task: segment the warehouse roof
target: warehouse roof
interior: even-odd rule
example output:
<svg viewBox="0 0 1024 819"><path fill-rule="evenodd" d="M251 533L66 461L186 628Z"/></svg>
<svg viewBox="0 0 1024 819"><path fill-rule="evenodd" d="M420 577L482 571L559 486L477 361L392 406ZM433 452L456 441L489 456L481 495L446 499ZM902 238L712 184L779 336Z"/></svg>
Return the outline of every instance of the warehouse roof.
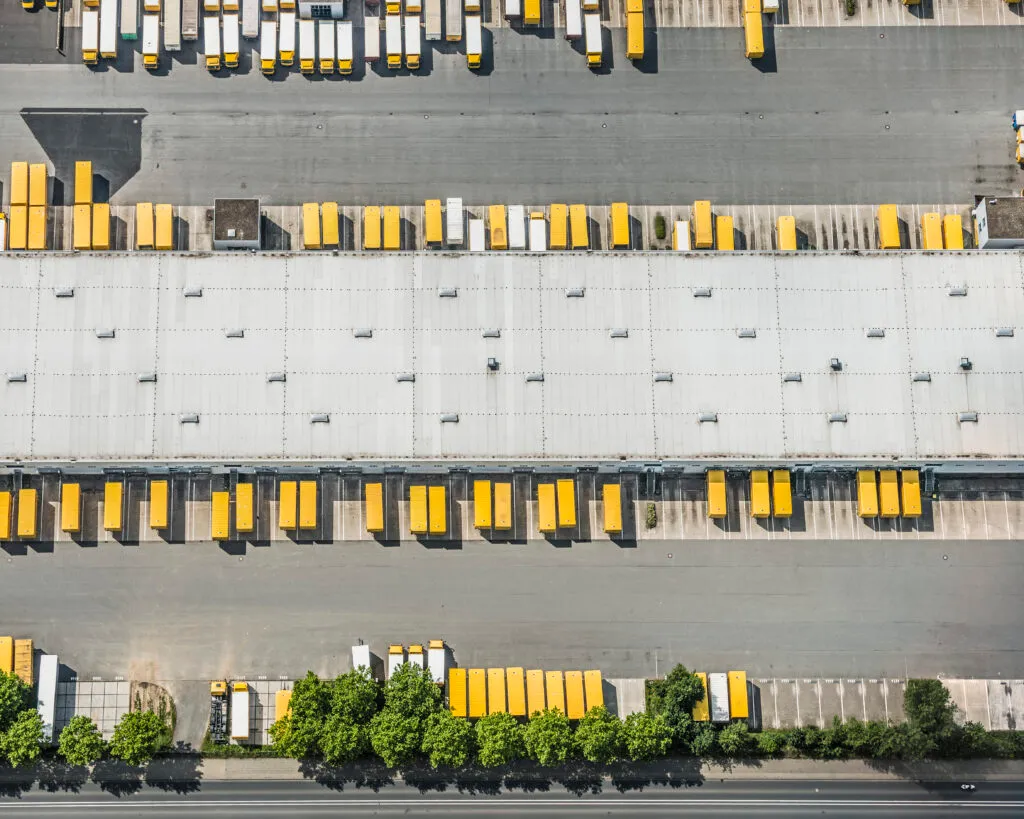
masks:
<svg viewBox="0 0 1024 819"><path fill-rule="evenodd" d="M5 317L0 333L0 360L7 377L0 385L0 456L9 459L277 459L680 458L726 456L764 458L1020 456L1024 448L1024 289L1020 254L675 254L634 252L574 254L67 254L0 256L0 281Z"/></svg>

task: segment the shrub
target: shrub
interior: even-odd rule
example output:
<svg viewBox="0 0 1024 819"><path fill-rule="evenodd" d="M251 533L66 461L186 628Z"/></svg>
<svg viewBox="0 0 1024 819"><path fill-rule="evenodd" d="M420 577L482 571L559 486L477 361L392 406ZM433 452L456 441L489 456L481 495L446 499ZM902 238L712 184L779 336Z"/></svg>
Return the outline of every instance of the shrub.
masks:
<svg viewBox="0 0 1024 819"><path fill-rule="evenodd" d="M667 231L666 228L666 220L662 214L658 214L655 216L654 225L655 237L660 241L665 240Z"/></svg>
<svg viewBox="0 0 1024 819"><path fill-rule="evenodd" d="M652 502L648 502L646 506L646 517L645 521L647 529L654 529L657 525L657 512L655 504Z"/></svg>
<svg viewBox="0 0 1024 819"><path fill-rule="evenodd" d="M846 12L847 16L851 17L855 15L857 9L856 0L845 0Z"/></svg>

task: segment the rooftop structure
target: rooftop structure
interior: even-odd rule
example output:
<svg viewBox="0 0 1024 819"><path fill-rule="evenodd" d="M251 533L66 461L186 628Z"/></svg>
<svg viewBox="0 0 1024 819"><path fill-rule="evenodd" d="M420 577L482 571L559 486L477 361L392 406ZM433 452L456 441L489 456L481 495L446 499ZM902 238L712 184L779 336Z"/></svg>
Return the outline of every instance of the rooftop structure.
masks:
<svg viewBox="0 0 1024 819"><path fill-rule="evenodd" d="M261 246L261 218L260 203L258 199L216 199L214 210L214 226L213 245L215 250L259 250Z"/></svg>
<svg viewBox="0 0 1024 819"><path fill-rule="evenodd" d="M724 254L606 253L513 254L259 254L234 256L129 253L0 255L0 278L7 318L0 332L0 357L6 377L0 385L0 457L9 460L175 460L526 459L672 459L1013 458L1024 452L1023 256L1014 253Z"/></svg>
<svg viewBox="0 0 1024 819"><path fill-rule="evenodd" d="M1007 249L1024 247L1024 197L978 197L973 215L977 230L977 246L982 249Z"/></svg>

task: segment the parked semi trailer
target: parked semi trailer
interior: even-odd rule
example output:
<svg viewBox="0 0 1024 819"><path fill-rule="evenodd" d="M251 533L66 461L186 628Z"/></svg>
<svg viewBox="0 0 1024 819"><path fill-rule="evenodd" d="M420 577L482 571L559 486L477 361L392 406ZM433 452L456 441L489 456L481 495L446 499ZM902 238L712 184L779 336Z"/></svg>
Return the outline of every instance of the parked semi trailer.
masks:
<svg viewBox="0 0 1024 819"><path fill-rule="evenodd" d="M727 723L730 718L728 678L726 673L712 673L708 675L709 685L710 714L712 723Z"/></svg>
<svg viewBox="0 0 1024 819"><path fill-rule="evenodd" d="M197 41L199 37L199 0L181 0L182 4L181 11L181 38L186 41Z"/></svg>
<svg viewBox="0 0 1024 819"><path fill-rule="evenodd" d="M59 663L57 655L47 654L41 656L39 666L39 676L37 692L37 711L42 722L44 745L52 745L55 739L54 730L56 715L55 704L57 693Z"/></svg>
<svg viewBox="0 0 1024 819"><path fill-rule="evenodd" d="M441 40L442 30L441 0L425 0L425 39L428 41L436 41Z"/></svg>
<svg viewBox="0 0 1024 819"><path fill-rule="evenodd" d="M181 33L182 29L181 16L181 6L182 0L164 0L163 9L163 29L164 49L170 52L178 52L181 48Z"/></svg>
<svg viewBox="0 0 1024 819"><path fill-rule="evenodd" d="M234 682L232 686L230 708L231 739L235 741L248 741L250 732L250 696L249 687L246 682Z"/></svg>

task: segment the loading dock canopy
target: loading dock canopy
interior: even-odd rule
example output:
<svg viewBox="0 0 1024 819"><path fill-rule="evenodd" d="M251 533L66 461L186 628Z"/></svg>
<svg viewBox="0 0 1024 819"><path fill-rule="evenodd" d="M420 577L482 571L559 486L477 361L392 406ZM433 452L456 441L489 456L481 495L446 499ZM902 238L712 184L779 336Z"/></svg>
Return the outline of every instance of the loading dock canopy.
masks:
<svg viewBox="0 0 1024 819"><path fill-rule="evenodd" d="M484 254L261 254L236 256L134 253L0 255L7 314L35 316L0 333L0 356L9 372L27 373L27 384L8 384L0 453L7 460L149 461L310 460L357 452L360 459L643 459L738 458L769 464L780 460L896 457L903 460L1018 456L1024 449L1023 361L1019 336L996 335L1024 315L1018 253L913 253L685 254L644 253ZM287 395L266 377L287 365ZM158 387L136 379L159 361ZM74 289L72 298L54 298L54 287ZM207 282L200 299L183 294ZM974 363L971 371L959 369L964 355ZM959 419L965 411L977 411L977 421ZM96 337L106 325L114 337ZM951 297L953 283L966 297ZM924 370L931 381L913 381Z"/></svg>

